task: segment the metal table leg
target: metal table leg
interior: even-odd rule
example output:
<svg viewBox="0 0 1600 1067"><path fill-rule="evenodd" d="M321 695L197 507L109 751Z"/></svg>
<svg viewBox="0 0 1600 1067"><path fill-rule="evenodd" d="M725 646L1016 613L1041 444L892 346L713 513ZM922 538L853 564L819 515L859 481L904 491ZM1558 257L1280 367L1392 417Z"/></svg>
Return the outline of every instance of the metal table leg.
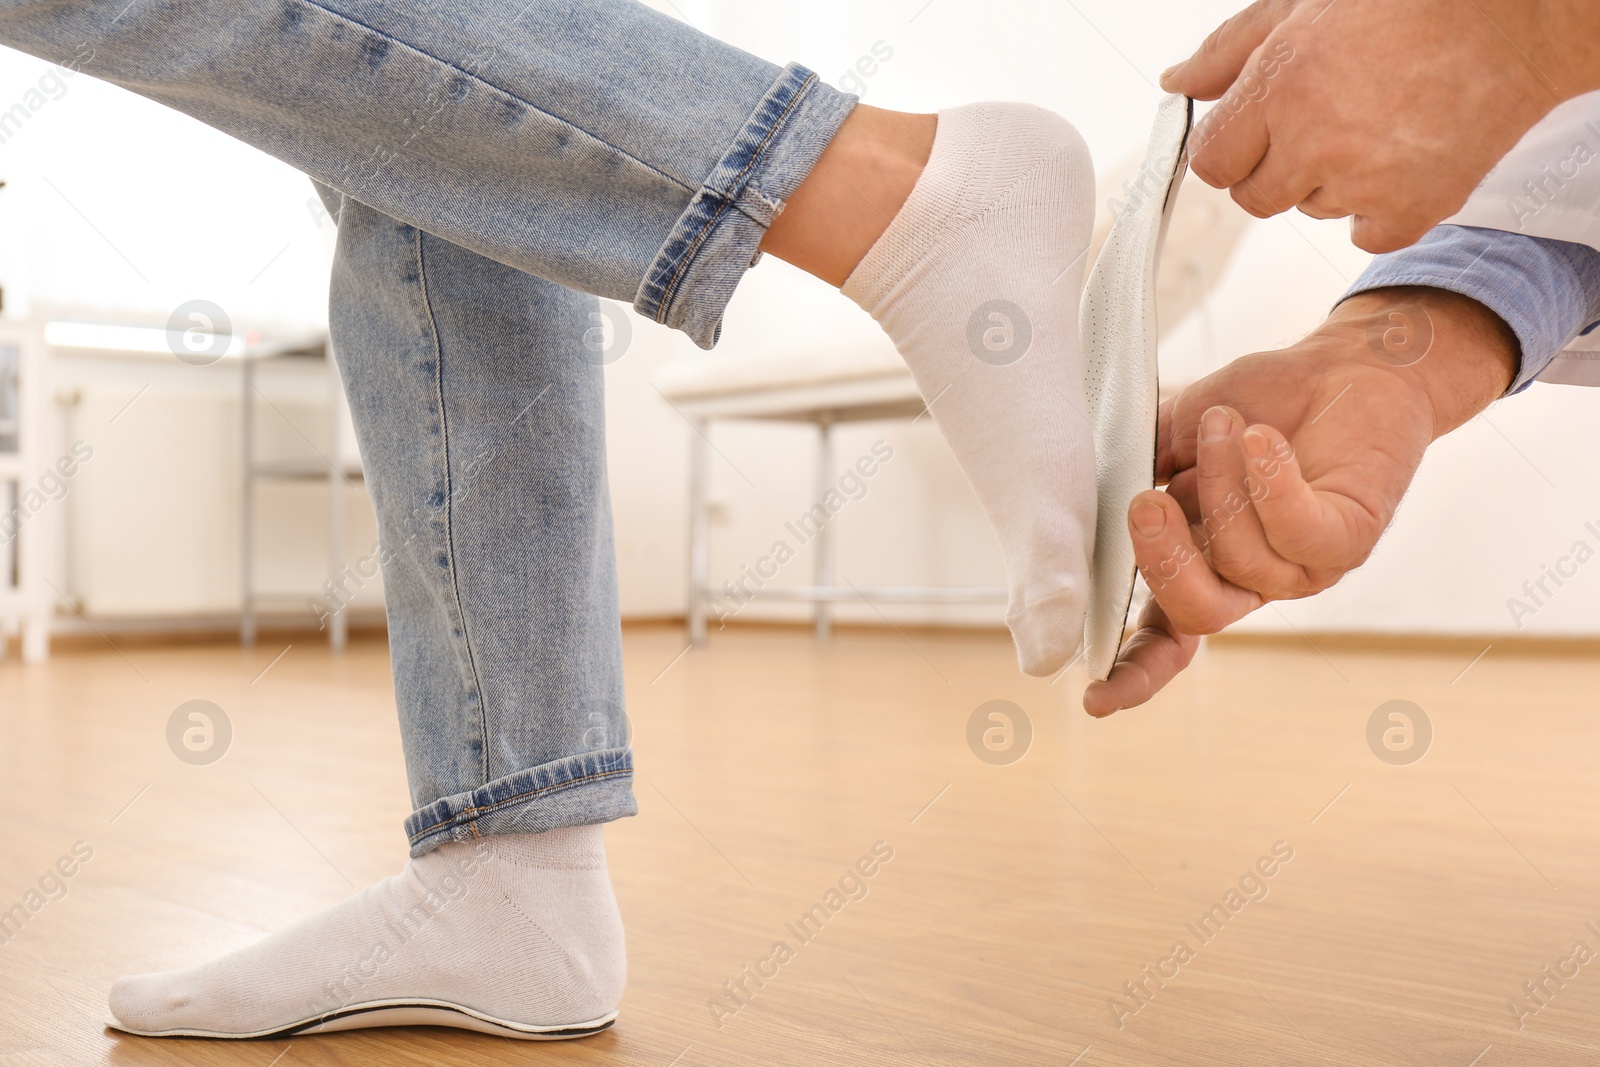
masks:
<svg viewBox="0 0 1600 1067"><path fill-rule="evenodd" d="M702 646L706 642L709 592L709 446L707 436L710 424L702 419L694 424L695 432L691 438L690 475L689 586L689 612L688 641L695 646Z"/></svg>
<svg viewBox="0 0 1600 1067"><path fill-rule="evenodd" d="M253 585L255 522L254 482L255 478L254 429L254 406L255 373L254 362L247 354L242 361L241 372L242 387L240 420L241 436L240 533L240 638L242 647L249 648L255 646L257 633Z"/></svg>
<svg viewBox="0 0 1600 1067"><path fill-rule="evenodd" d="M816 500L820 503L833 488L833 423L830 415L825 414L818 420L818 448L816 464ZM815 540L816 549L814 582L819 589L831 588L834 582L834 533L832 520L821 525ZM832 633L833 609L830 601L819 598L815 606L815 635L818 640L829 640Z"/></svg>

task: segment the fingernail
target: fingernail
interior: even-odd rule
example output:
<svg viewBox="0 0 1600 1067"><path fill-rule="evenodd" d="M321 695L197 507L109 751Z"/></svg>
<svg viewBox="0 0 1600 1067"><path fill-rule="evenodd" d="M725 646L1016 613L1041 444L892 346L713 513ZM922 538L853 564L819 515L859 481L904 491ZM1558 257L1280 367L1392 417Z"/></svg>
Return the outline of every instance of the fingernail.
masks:
<svg viewBox="0 0 1600 1067"><path fill-rule="evenodd" d="M1221 407L1213 407L1207 411L1203 417L1201 431L1202 440L1209 443L1225 440L1232 430L1232 422L1229 412Z"/></svg>
<svg viewBox="0 0 1600 1067"><path fill-rule="evenodd" d="M1171 91L1169 82L1182 68L1186 64L1180 63L1170 67L1161 74L1159 80L1163 89Z"/></svg>
<svg viewBox="0 0 1600 1067"><path fill-rule="evenodd" d="M1260 431L1252 429L1246 431L1243 437L1243 446L1247 456L1254 460L1265 460L1269 458L1270 450L1270 442L1266 435Z"/></svg>
<svg viewBox="0 0 1600 1067"><path fill-rule="evenodd" d="M1148 501L1141 501L1134 505L1131 512L1131 522L1137 532L1142 536L1148 538L1157 536L1164 530L1167 519L1165 509Z"/></svg>

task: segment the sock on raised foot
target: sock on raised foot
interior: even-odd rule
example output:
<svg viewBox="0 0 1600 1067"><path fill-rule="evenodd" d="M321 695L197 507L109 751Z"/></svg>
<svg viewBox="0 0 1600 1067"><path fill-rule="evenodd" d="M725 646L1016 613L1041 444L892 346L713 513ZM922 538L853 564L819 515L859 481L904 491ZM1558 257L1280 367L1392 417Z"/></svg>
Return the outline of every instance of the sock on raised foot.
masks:
<svg viewBox="0 0 1600 1067"><path fill-rule="evenodd" d="M535 1039L583 1036L611 1025L622 992L626 971L623 929L608 876L600 825L445 844L408 864L404 871L258 943L200 966L120 979L110 991L111 1025L138 1034L246 1037L425 1022Z"/></svg>
<svg viewBox="0 0 1600 1067"><path fill-rule="evenodd" d="M1076 130L1063 118L1031 105L983 103L941 112L931 158L908 200L841 290L874 317L896 345L997 532L1008 573L1010 627L1024 672L1045 676L1064 667L1080 648L1096 510L1092 427L1087 422L1077 316L1093 217L1094 176L1088 150Z"/></svg>

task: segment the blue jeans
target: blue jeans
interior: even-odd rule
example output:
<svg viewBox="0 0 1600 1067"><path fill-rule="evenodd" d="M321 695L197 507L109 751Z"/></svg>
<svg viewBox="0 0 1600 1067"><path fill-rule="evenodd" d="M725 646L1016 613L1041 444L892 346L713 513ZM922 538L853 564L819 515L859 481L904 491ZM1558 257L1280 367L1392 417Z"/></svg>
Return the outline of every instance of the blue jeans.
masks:
<svg viewBox="0 0 1600 1067"><path fill-rule="evenodd" d="M230 0L0 0L0 42L129 88L238 137L312 175L340 228L329 317L381 531L396 691L415 811L406 824L414 856L448 841L605 821L634 813L603 432L602 372L591 348L599 295L617 299L711 347L725 307L767 229L856 103L801 67L775 67L628 0Z"/></svg>

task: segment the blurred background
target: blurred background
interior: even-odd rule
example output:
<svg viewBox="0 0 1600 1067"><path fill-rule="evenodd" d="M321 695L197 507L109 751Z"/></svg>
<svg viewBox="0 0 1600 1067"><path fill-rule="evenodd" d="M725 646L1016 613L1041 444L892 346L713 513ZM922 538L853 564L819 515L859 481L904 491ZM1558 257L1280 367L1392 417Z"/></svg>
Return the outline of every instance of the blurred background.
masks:
<svg viewBox="0 0 1600 1067"><path fill-rule="evenodd" d="M0 114L16 101L0 131L0 275L7 319L21 331L45 328L32 458L10 489L23 511L47 579L35 589L53 634L237 627L243 595L253 597L263 626L317 626L317 604L350 603L339 619L361 627L380 619L381 581L369 573L377 538L341 407L321 361L292 354L318 351L334 228L305 178L258 152L119 89L0 51ZM1101 216L1148 135L1161 72L1233 11L1233 0L1151 3L918 0L743 4L720 0L661 0L660 9L773 61L798 60L875 106L924 111L984 98L1032 101L1066 114L1087 137L1102 177ZM1432 451L1392 531L1368 566L1319 599L1261 610L1240 631L1570 638L1600 635L1600 576L1582 570L1536 613L1515 619L1508 603L1600 520L1600 480L1579 437L1600 401L1586 390L1540 384L1464 428ZM744 280L716 352L702 355L682 336L634 318L627 344L608 356L610 457L624 616L635 621L683 618L689 606L690 448L697 432L657 385L685 366L714 375L722 360L801 359L883 347L877 328L847 300L770 257ZM985 588L1002 583L998 549L974 498L928 419L841 426L833 450L840 468L884 440L895 456L835 521L835 581L870 586ZM1205 296L1168 331L1161 356L1167 385L1180 385L1237 356L1290 343L1315 326L1367 262L1340 224L1291 216L1246 224L1234 258L1214 278L1198 267L1178 282ZM712 426L707 489L708 585L713 593L759 559L816 497L811 425L728 421ZM1000 625L1000 604L885 603L839 605L843 622ZM230 348L213 361L175 359L160 330L203 325L219 311L231 326ZM740 610L739 621L808 619L807 605L763 600ZM59 480L38 481L78 444L92 455ZM811 580L810 547L772 586ZM248 418L255 475L247 488L242 432ZM257 378L248 414L242 379L248 362Z"/></svg>

